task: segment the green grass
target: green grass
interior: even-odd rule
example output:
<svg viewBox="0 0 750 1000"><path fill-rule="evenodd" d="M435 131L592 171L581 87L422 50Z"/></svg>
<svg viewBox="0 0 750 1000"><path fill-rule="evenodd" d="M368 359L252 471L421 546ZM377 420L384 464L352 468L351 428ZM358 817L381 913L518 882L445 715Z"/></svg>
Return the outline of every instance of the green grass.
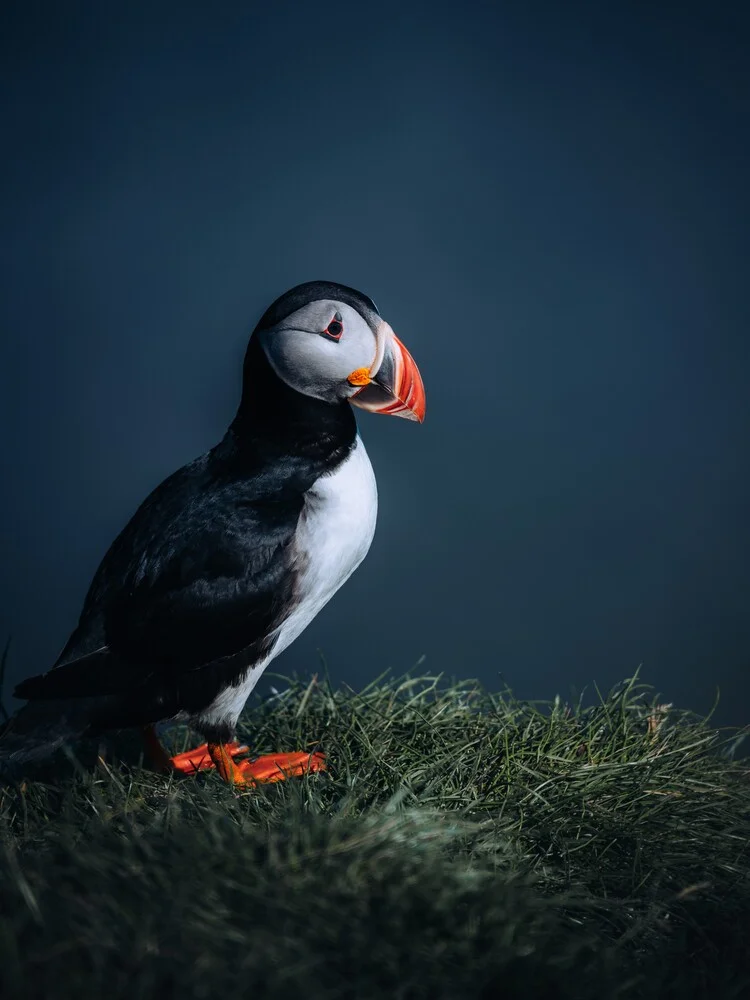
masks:
<svg viewBox="0 0 750 1000"><path fill-rule="evenodd" d="M329 772L237 794L213 775L171 780L145 770L127 743L103 764L82 752L0 791L4 856L0 874L0 991L3 997L210 998L430 998L543 998L750 997L750 762L731 759L738 735L722 734L686 711L660 710L646 688L631 679L591 707L520 703L510 693L490 694L472 682L443 685L434 677L378 681L359 693L296 681L269 701L249 706L242 733L257 753L321 745L331 762Z"/></svg>

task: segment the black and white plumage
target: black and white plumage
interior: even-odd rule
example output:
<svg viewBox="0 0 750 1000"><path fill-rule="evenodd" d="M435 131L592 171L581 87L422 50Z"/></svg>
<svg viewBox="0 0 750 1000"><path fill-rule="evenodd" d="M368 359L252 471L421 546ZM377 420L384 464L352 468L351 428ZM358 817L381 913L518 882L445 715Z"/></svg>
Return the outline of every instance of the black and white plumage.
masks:
<svg viewBox="0 0 750 1000"><path fill-rule="evenodd" d="M48 753L69 737L175 719L189 722L212 746L232 741L238 716L265 666L298 636L366 556L375 530L377 495L375 479L350 406L421 420L424 415L424 388L413 360L369 298L352 289L331 282L310 282L286 292L265 312L250 339L244 365L240 407L222 442L173 474L152 492L110 547L94 577L77 626L51 671L21 682L14 694L33 703L17 715L0 741L0 759L22 760Z"/></svg>

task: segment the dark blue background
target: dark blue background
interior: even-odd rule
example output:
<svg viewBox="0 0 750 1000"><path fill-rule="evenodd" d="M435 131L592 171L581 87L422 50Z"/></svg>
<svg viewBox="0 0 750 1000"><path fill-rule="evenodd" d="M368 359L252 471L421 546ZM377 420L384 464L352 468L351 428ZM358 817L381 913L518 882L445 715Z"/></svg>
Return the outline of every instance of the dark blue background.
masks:
<svg viewBox="0 0 750 1000"><path fill-rule="evenodd" d="M368 561L275 668L314 671L322 648L334 677L358 687L388 666L402 672L425 654L427 669L511 684L521 696L550 697L593 682L608 686L637 668L672 701L706 710L720 684L722 722L750 722L748 295L748 30L743 5L549 3L5 3L2 15L2 254L0 394L2 447L0 633L13 633L12 679L48 668L74 624L89 580L110 541L151 487L221 437L237 406L245 338L267 304L286 287L326 277L370 293L420 363L429 395L425 426L361 415L360 425L382 492L378 534Z"/></svg>

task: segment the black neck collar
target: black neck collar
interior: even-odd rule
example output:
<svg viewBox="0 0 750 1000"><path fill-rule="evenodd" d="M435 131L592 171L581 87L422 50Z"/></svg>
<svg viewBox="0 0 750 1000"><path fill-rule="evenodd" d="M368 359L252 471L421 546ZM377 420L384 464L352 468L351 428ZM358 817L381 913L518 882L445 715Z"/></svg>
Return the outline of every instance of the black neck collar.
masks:
<svg viewBox="0 0 750 1000"><path fill-rule="evenodd" d="M251 337L244 363L242 397L236 416L228 431L236 458L245 458L253 465L284 465L307 470L306 480L311 474L315 478L336 467L348 454L354 443L357 431L356 422L351 406L347 401L331 404L297 392L281 380L271 366L257 338Z"/></svg>

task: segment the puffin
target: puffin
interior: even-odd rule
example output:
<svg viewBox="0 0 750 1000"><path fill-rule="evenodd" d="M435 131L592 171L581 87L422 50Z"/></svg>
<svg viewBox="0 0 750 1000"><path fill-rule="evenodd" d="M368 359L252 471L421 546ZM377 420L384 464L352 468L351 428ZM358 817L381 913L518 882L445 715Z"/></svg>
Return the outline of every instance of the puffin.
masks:
<svg viewBox="0 0 750 1000"><path fill-rule="evenodd" d="M245 354L240 405L224 437L215 447L173 473L150 493L108 549L91 582L77 625L51 669L19 682L13 695L27 701L0 735L0 763L11 765L46 756L71 740L126 728L140 728L151 762L160 770L186 774L215 769L227 784L252 786L327 768L321 751L268 754L253 758L236 737L237 720L265 668L293 642L359 566L370 548L376 526L377 490L373 469L358 430L353 408L423 422L426 390L414 359L366 294L334 281L311 281L293 287L268 306L251 334ZM164 722L184 723L205 741L193 749L172 756L162 745L157 727Z"/></svg>

